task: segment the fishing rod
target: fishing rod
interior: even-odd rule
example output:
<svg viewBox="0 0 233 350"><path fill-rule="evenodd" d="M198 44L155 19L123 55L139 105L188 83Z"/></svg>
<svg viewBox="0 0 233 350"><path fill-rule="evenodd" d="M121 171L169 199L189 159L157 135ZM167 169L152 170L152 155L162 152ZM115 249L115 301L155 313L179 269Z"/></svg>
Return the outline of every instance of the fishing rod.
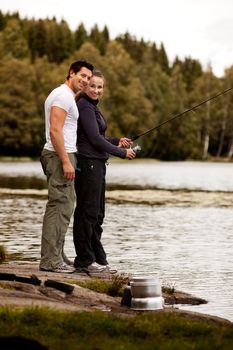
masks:
<svg viewBox="0 0 233 350"><path fill-rule="evenodd" d="M134 141L143 136L159 128L165 124L177 118L182 116L187 113L191 111L193 111L200 106L212 100L217 98L222 95L227 93L228 92L233 89L233 87L231 87L227 89L207 99L192 107L170 118L154 127L150 129L145 132L131 138L132 141Z"/></svg>

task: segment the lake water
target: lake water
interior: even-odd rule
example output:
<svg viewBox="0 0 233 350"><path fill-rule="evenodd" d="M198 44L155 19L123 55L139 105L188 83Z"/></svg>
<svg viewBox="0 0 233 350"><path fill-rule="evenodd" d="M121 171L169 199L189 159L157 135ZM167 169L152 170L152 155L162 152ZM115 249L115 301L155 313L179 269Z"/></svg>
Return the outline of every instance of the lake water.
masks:
<svg viewBox="0 0 233 350"><path fill-rule="evenodd" d="M104 227L103 242L109 258L109 262L117 267L119 271L144 276L153 275L159 276L164 285L173 286L177 289L187 292L208 300L207 304L196 306L184 306L180 308L206 313L223 317L233 321L233 174L233 163L172 162L134 161L115 162L111 160L107 170L107 180L109 189L141 189L141 199L134 203L121 202L107 203ZM40 189L45 187L45 181L38 162L15 163L0 162L0 191L1 201L0 220L1 244L5 245L10 253L22 253L21 259L28 259L39 260L40 252L40 241L42 218L46 202L46 196L44 191L31 192L25 189L36 188ZM223 205L214 202L210 205L194 204L185 200L177 205L176 203L167 205L167 197L157 205L147 205L144 188L153 190L155 194L160 191L179 191L179 196L184 197L187 191L197 192L207 196L209 192L219 195L226 193L232 200ZM74 257L74 251L72 241L72 220L66 238L65 250L69 257ZM15 189L10 195L5 188L19 188L23 189L19 195Z"/></svg>

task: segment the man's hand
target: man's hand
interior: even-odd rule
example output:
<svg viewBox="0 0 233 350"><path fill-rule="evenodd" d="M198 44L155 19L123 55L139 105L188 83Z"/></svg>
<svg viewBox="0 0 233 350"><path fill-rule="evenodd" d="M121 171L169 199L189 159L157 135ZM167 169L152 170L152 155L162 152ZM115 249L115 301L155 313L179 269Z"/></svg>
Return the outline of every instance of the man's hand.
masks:
<svg viewBox="0 0 233 350"><path fill-rule="evenodd" d="M63 163L63 169L64 177L69 180L74 180L75 176L75 170L72 165L70 161L68 161Z"/></svg>

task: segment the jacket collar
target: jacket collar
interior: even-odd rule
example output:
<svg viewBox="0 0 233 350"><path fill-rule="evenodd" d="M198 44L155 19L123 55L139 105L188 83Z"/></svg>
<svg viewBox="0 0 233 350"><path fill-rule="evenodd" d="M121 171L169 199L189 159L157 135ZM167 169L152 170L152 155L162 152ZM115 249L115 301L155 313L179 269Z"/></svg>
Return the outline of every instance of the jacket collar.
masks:
<svg viewBox="0 0 233 350"><path fill-rule="evenodd" d="M82 96L83 97L88 101L94 105L96 106L99 102L98 98L97 100L95 100L91 99L87 94L83 93Z"/></svg>

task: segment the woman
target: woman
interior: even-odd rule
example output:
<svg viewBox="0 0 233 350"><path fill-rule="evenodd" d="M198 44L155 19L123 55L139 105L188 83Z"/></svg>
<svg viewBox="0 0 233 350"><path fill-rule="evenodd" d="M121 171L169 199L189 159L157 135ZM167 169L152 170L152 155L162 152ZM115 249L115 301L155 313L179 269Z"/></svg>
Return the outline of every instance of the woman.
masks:
<svg viewBox="0 0 233 350"><path fill-rule="evenodd" d="M74 263L75 268L79 271L92 272L105 272L116 273L117 269L111 269L108 264L105 251L101 243L102 225L105 213L105 184L106 164L109 154L122 158L133 159L136 155L134 151L130 148L123 148L130 146L132 142L127 138L105 138L105 133L107 126L104 118L97 106L100 98L102 97L104 88L104 78L101 72L94 71L89 83L84 94L79 97L77 101L79 113L77 139L78 153L77 157L78 161L75 177L75 187L77 202L74 214L73 236L76 253L76 257Z"/></svg>

